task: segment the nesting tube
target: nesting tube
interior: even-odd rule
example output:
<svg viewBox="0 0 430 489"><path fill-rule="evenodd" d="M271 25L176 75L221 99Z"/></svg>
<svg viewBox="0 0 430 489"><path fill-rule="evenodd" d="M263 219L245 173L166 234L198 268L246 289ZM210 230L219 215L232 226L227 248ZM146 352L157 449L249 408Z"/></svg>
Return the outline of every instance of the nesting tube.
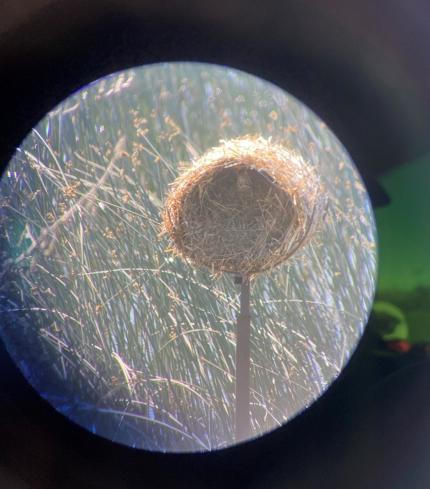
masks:
<svg viewBox="0 0 430 489"><path fill-rule="evenodd" d="M229 272L236 274L236 283L241 284L240 309L236 326L235 438L237 443L251 437L250 396L250 346L251 324L250 299L250 278L255 274L269 270L289 258L309 241L320 223L326 201L322 185L313 167L293 151L268 139L248 136L223 142L200 157L174 181L166 200L163 215L163 227L171 239L170 250L195 266L206 266L216 273Z"/></svg>

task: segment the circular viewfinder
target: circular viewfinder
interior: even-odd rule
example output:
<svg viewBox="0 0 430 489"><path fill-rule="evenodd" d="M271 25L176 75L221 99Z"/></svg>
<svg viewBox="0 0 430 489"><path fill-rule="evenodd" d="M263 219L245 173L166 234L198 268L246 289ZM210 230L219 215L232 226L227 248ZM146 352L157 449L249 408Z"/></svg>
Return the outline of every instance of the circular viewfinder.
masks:
<svg viewBox="0 0 430 489"><path fill-rule="evenodd" d="M340 373L363 332L373 300L376 270L376 232L370 201L362 181L346 150L322 120L294 97L266 81L231 68L197 63L166 63L141 67L107 76L73 94L45 116L20 144L0 181L0 288L1 336L12 358L38 393L63 415L94 433L122 444L153 451L174 452L210 451L254 438L282 425L314 402Z"/></svg>

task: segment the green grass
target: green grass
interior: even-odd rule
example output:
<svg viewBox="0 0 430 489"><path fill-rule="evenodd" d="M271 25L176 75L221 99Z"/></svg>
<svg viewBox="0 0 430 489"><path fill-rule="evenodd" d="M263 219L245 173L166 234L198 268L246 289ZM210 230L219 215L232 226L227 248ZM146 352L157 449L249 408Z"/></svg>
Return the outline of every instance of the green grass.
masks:
<svg viewBox="0 0 430 489"><path fill-rule="evenodd" d="M3 268L1 292L2 323L1 334L10 352L33 386L60 411L90 430L123 443L152 450L193 451L224 447L234 442L234 391L235 317L238 311L238 289L229 275L215 278L205 269L196 269L166 253L167 239L159 236L162 204L170 184L179 173L181 165L223 139L249 134L260 134L292 145L320 170L330 199L323 227L313 242L294 259L255 280L252 287L251 420L255 436L280 425L312 402L341 370L362 332L373 297L376 262L374 224L370 204L347 154L327 128L297 101L265 82L235 71L206 65L172 64L131 71L102 80L71 96L42 120L18 149L1 183L0 234ZM117 141L125 135L127 154L109 167ZM69 211L68 217L40 247L41 233Z"/></svg>

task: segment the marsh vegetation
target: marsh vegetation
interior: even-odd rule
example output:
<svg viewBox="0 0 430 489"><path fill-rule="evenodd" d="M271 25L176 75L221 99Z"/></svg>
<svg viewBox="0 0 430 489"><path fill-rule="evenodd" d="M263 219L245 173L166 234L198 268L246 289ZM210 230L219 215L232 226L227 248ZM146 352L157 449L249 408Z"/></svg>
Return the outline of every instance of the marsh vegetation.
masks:
<svg viewBox="0 0 430 489"><path fill-rule="evenodd" d="M361 335L373 299L376 263L375 228L367 193L346 151L322 121L296 100L268 83L240 72L216 66L182 63L157 65L115 74L89 85L57 106L33 129L16 152L0 183L1 335L12 356L33 386L60 412L95 433L131 446L160 451L195 451L226 447L234 442L234 385L235 319L238 309L238 291L228 274L215 277L205 268L193 268L167 251L167 238L159 236L164 198L183 165L225 139L251 134L290 144L320 173L329 197L324 222L315 239L299 255L255 279L252 290L251 375L251 424L255 436L277 427L312 403L339 373Z"/></svg>

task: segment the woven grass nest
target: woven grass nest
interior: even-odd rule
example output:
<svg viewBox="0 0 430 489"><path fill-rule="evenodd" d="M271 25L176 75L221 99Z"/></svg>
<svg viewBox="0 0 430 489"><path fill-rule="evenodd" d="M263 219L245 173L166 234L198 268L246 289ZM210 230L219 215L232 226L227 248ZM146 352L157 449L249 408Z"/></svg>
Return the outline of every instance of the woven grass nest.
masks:
<svg viewBox="0 0 430 489"><path fill-rule="evenodd" d="M325 201L323 189L315 170L298 155L289 149L262 137L247 137L223 141L219 146L210 149L197 160L174 181L166 198L163 214L163 229L169 236L171 241L170 250L195 266L207 266L215 273L229 272L250 276L270 269L292 256L298 250L312 237L321 220Z"/></svg>

